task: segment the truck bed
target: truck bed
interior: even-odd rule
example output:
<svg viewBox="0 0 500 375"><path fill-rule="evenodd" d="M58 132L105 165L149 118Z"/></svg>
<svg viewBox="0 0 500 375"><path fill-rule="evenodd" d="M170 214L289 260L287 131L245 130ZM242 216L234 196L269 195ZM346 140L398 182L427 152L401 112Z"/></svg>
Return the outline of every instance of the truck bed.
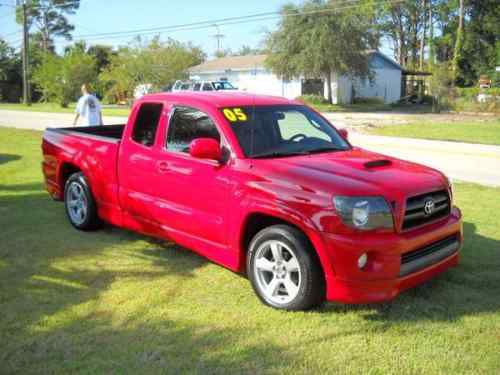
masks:
<svg viewBox="0 0 500 375"><path fill-rule="evenodd" d="M117 175L117 163L120 144L124 131L125 125L105 125L107 126L52 128L45 130L42 144L44 159L42 164L48 192L56 199L62 199L66 180L72 172L80 170L85 173L91 184L94 195L99 202L102 216L106 217L106 211L109 205L117 204L117 192L118 188Z"/></svg>
<svg viewBox="0 0 500 375"><path fill-rule="evenodd" d="M50 132L56 132L81 136L102 139L100 140L106 139L116 141L121 139L125 128L125 124L119 124L115 125L95 126L77 127L55 128L46 129Z"/></svg>

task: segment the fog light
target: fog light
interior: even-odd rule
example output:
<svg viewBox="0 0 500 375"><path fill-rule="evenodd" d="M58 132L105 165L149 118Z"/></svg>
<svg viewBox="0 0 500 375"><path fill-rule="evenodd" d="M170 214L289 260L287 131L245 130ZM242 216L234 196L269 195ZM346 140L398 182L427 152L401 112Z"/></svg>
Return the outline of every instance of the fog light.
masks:
<svg viewBox="0 0 500 375"><path fill-rule="evenodd" d="M368 259L368 257L366 253L363 253L358 259L358 266L361 270L362 269L366 266Z"/></svg>

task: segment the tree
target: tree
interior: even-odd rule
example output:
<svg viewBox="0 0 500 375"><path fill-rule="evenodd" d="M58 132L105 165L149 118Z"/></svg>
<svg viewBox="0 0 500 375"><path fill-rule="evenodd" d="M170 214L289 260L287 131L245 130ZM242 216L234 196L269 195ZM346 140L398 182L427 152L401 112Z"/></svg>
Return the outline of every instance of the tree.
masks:
<svg viewBox="0 0 500 375"><path fill-rule="evenodd" d="M459 16L458 26L455 41L455 45L452 63L452 68L453 78L456 82L458 71L458 66L461 61L462 57L462 48L464 36L463 34L464 32L464 0L459 0L459 12L458 18Z"/></svg>
<svg viewBox="0 0 500 375"><path fill-rule="evenodd" d="M72 39L71 33L75 27L68 22L67 15L75 14L80 4L80 0L32 0L28 5L27 12L28 28L35 27L40 34L43 51L54 51L54 37L62 37L68 40ZM18 7L16 17L16 21L22 25L22 9Z"/></svg>
<svg viewBox="0 0 500 375"><path fill-rule="evenodd" d="M15 52L14 48L10 47L4 40L0 39L0 100L17 101L21 92L21 62L19 54Z"/></svg>
<svg viewBox="0 0 500 375"><path fill-rule="evenodd" d="M100 79L108 88L107 94L110 99L121 100L132 97L135 87L142 84L151 84L155 90L171 85L178 79L187 78L187 69L202 62L206 57L199 48L189 44L184 44L172 39L163 42L155 37L150 43L143 43L139 38L130 46L119 49L116 54L111 56L109 66L100 74Z"/></svg>
<svg viewBox="0 0 500 375"><path fill-rule="evenodd" d="M318 78L322 77L326 80L328 89L328 100L331 104L333 99L331 81L333 73L344 75L366 78L370 76L368 57L366 51L374 42L369 31L371 27L367 9L357 8L355 13L344 10L332 12L335 7L335 2L328 2L317 0L309 0L301 6L285 5L282 10L283 16L276 32L271 33L267 41L267 48L269 52L266 64L272 71L285 79L304 77Z"/></svg>
<svg viewBox="0 0 500 375"><path fill-rule="evenodd" d="M54 101L66 108L71 101L76 100L80 93L79 91L82 84L87 83L93 84L97 79L97 70L95 57L76 49L68 52L63 56L59 56L51 53L45 53L39 66L33 73L33 82L39 87L42 92L42 100L50 101Z"/></svg>

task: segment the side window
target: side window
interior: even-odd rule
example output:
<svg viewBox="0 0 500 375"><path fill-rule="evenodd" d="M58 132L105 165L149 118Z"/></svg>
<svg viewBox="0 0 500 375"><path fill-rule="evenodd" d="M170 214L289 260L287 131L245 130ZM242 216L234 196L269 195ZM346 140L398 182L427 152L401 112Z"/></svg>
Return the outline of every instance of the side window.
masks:
<svg viewBox="0 0 500 375"><path fill-rule="evenodd" d="M202 90L205 91L213 91L213 88L211 83L204 83L203 86Z"/></svg>
<svg viewBox="0 0 500 375"><path fill-rule="evenodd" d="M215 124L207 114L194 108L184 107L176 107L168 128L167 141L167 150L172 151L188 153L191 141L198 138L212 138L220 142L221 138Z"/></svg>
<svg viewBox="0 0 500 375"><path fill-rule="evenodd" d="M158 103L143 103L140 108L136 118L132 135L132 139L136 142L149 147L153 146L160 118L162 111L163 105Z"/></svg>
<svg viewBox="0 0 500 375"><path fill-rule="evenodd" d="M195 85L194 83L193 90L196 91L200 91L201 85L201 83L196 83Z"/></svg>

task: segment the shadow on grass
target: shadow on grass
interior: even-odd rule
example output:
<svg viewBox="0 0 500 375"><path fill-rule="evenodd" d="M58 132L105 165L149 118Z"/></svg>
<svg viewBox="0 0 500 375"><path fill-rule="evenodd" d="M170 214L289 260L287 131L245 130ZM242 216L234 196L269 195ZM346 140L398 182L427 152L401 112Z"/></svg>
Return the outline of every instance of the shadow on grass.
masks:
<svg viewBox="0 0 500 375"><path fill-rule="evenodd" d="M5 164L9 162L14 161L21 159L21 157L20 155L8 154L0 154L0 165Z"/></svg>
<svg viewBox="0 0 500 375"><path fill-rule="evenodd" d="M474 223L464 222L464 244L460 256L460 264L426 283L404 292L393 301L387 303L367 305L350 305L330 304L325 306L321 311L330 313L352 311L359 311L367 320L381 323L382 330L400 322L441 321L455 321L463 317L478 315L484 313L498 313L500 309L500 250L500 241L479 234Z"/></svg>
<svg viewBox="0 0 500 375"><path fill-rule="evenodd" d="M181 292L187 279L193 277L193 272L209 263L205 259L172 244L159 241L109 226L95 233L84 233L74 230L67 221L62 204L53 202L45 193L28 193L34 186L16 186L17 195L0 195L0 227L2 231L0 245L0 360L2 373L52 373L71 372L102 373L228 373L258 373L290 360L278 347L264 339L254 344L245 343L245 330L237 325L221 328L216 324L204 325L188 317L148 316L151 312L147 301L142 302L140 295L131 295L129 290L113 289L113 298L121 297L124 301L105 305L106 297L115 282L133 282L146 287L165 278L174 294L150 293L149 297L158 295L167 304L175 300L175 293Z"/></svg>

